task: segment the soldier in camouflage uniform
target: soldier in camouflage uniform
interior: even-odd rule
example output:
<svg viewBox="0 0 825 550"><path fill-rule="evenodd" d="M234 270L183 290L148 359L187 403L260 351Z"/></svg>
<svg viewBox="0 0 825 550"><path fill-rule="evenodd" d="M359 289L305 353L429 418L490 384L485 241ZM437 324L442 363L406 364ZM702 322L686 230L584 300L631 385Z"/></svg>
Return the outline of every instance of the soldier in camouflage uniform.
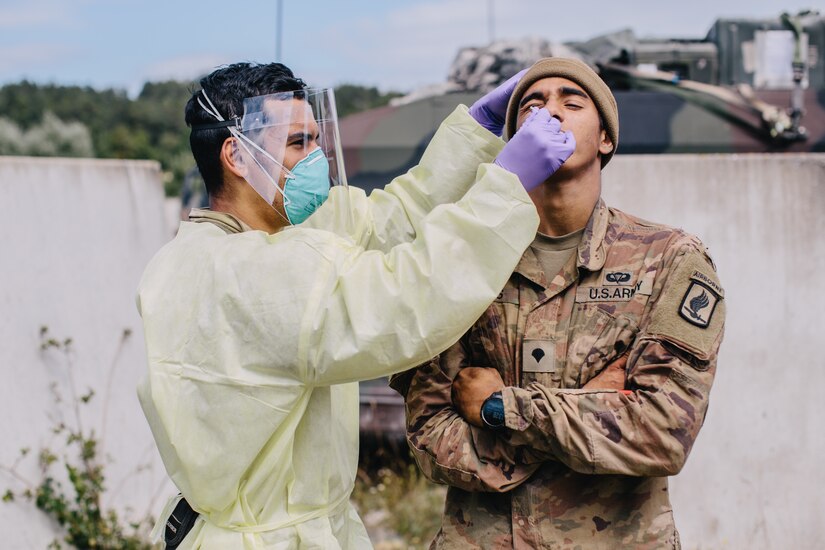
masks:
<svg viewBox="0 0 825 550"><path fill-rule="evenodd" d="M600 173L618 143L618 114L612 94L595 73L581 63L552 57L539 62L521 79L508 108L506 133L512 136L533 105L549 109L576 138L576 153L532 195L540 216L539 235L494 303L459 342L431 362L393 380L393 387L406 394L408 442L419 465L429 479L449 485L442 526L431 547L443 549L492 548L604 549L681 547L669 500L667 477L682 469L706 414L725 317L724 293L707 252L697 238L677 229L645 221L608 207L601 199ZM496 427L480 418L482 403L503 404L503 425Z"/></svg>

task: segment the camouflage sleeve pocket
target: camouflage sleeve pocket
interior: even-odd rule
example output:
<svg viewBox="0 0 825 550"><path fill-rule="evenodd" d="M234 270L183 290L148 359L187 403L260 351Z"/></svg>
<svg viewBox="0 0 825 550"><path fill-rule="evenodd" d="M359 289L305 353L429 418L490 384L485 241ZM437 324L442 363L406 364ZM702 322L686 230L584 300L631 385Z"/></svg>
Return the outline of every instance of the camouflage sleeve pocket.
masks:
<svg viewBox="0 0 825 550"><path fill-rule="evenodd" d="M665 286L653 307L649 325L646 332L652 336L661 338L704 361L709 359L717 345L724 325L725 314L724 291L709 260L696 250L691 250L676 260L677 264L665 282Z"/></svg>

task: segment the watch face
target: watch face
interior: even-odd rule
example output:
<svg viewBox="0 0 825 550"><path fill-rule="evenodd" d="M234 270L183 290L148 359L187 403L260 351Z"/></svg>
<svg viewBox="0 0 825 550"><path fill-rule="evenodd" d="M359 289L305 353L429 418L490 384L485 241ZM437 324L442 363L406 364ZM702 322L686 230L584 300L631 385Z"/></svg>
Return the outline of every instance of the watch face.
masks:
<svg viewBox="0 0 825 550"><path fill-rule="evenodd" d="M488 398L483 404L481 410L481 417L483 422L490 427L499 427L503 425L505 418L503 400L499 392L496 393Z"/></svg>

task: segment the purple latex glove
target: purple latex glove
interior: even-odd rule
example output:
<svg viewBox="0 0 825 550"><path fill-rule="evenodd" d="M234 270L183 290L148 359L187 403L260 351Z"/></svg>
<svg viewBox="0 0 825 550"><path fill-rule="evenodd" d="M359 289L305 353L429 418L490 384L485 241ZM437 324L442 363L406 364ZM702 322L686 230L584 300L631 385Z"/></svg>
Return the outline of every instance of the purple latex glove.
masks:
<svg viewBox="0 0 825 550"><path fill-rule="evenodd" d="M506 116L506 110L511 96L515 88L522 76L526 73L528 69L524 69L476 101L469 109L469 114L483 127L497 136L502 134Z"/></svg>
<svg viewBox="0 0 825 550"><path fill-rule="evenodd" d="M573 153L577 144L571 131L562 132L559 120L553 117L547 109L533 107L532 112L521 127L505 146L493 162L499 166L517 175L526 190L530 191L552 176Z"/></svg>

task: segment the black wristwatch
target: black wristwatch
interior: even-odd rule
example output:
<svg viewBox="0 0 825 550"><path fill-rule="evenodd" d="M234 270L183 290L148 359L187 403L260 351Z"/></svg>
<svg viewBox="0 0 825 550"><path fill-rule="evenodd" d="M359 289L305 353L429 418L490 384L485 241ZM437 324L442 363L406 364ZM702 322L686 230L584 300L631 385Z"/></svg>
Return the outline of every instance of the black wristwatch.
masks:
<svg viewBox="0 0 825 550"><path fill-rule="evenodd" d="M480 415L483 423L488 427L494 429L500 428L504 425L505 419L503 399L501 391L497 391L490 395L483 403L480 411Z"/></svg>

